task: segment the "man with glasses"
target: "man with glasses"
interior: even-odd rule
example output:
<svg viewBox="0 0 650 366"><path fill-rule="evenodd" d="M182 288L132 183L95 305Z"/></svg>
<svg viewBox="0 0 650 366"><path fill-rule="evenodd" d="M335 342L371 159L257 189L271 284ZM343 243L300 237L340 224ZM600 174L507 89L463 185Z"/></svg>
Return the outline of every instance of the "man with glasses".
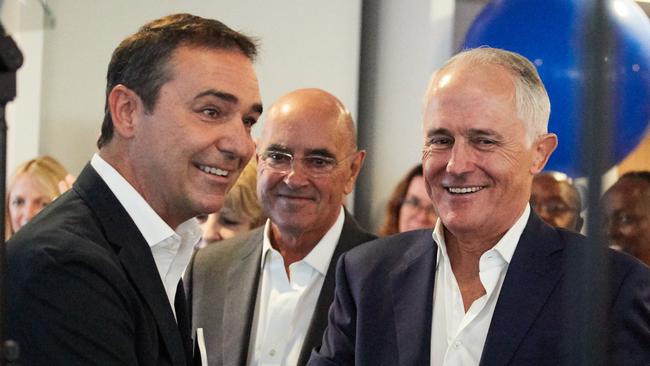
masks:
<svg viewBox="0 0 650 366"><path fill-rule="evenodd" d="M574 184L572 179L563 173L554 171L548 171L536 175L533 179L530 203L533 210L540 218L550 225L556 227L574 231L580 232L584 221L581 215L581 200L579 192Z"/></svg>
<svg viewBox="0 0 650 366"><path fill-rule="evenodd" d="M257 148L258 160L258 179L257 192L264 211L269 219L264 227L198 251L185 280L191 285L193 308L193 327L203 334L209 365L305 365L314 347L320 344L327 321L327 313L334 294L334 269L337 258L344 252L375 237L359 226L343 206L345 198L352 190L365 158L365 151L357 150L355 128L349 112L336 97L319 89L301 89L285 95L271 107Z"/></svg>

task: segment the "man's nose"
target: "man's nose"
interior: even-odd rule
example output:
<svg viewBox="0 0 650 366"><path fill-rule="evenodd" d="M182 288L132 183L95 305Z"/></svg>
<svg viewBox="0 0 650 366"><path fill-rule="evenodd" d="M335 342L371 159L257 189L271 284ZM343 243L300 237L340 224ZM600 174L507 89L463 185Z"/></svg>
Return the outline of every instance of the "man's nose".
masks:
<svg viewBox="0 0 650 366"><path fill-rule="evenodd" d="M218 139L215 143L218 149L224 156L228 160L234 160L238 159L242 160L242 165L247 164L254 152L255 145L249 131L240 119L236 119L226 126L223 126Z"/></svg>
<svg viewBox="0 0 650 366"><path fill-rule="evenodd" d="M474 163L471 149L467 145L467 144L459 141L455 143L451 148L449 159L447 163L447 172L451 174L458 175L471 171Z"/></svg>
<svg viewBox="0 0 650 366"><path fill-rule="evenodd" d="M304 167L298 159L293 159L290 165L289 169L285 175L283 180L285 184L291 188L298 188L303 186L307 184L308 180L308 176L306 171Z"/></svg>

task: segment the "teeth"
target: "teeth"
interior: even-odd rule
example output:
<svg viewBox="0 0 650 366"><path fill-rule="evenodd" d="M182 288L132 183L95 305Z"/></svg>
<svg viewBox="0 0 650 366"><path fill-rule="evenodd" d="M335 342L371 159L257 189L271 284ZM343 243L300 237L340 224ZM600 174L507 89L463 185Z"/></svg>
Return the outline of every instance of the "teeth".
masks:
<svg viewBox="0 0 650 366"><path fill-rule="evenodd" d="M479 191L483 189L483 187L476 186L478 187L449 187L447 188L449 192L456 194L461 194L474 193Z"/></svg>
<svg viewBox="0 0 650 366"><path fill-rule="evenodd" d="M200 165L197 167L203 171L209 174L226 177L228 175L228 171L204 165Z"/></svg>

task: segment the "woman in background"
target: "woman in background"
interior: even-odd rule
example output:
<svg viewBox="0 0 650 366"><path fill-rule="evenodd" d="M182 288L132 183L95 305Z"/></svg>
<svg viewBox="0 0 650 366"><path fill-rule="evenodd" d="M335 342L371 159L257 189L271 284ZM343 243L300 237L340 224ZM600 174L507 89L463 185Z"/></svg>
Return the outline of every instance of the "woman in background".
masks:
<svg viewBox="0 0 650 366"><path fill-rule="evenodd" d="M225 198L223 206L219 212L204 216L199 216L198 219L203 230L203 239L200 245L201 247L222 240L230 238L240 233L248 231L264 224L266 220L266 216L263 213L256 194L256 171L257 165L254 157L247 165L234 185Z"/></svg>
<svg viewBox="0 0 650 366"><path fill-rule="evenodd" d="M49 156L41 156L22 163L11 176L7 186L7 191L5 213L5 227L6 239L12 236L46 206L68 188L66 184L70 179L67 170L56 160Z"/></svg>
<svg viewBox="0 0 650 366"><path fill-rule="evenodd" d="M395 234L401 232L425 228L434 228L437 218L434 208L426 191L422 165L418 164L408 172L406 176L401 180L394 190L388 203L383 224L378 231L379 236L385 236Z"/></svg>

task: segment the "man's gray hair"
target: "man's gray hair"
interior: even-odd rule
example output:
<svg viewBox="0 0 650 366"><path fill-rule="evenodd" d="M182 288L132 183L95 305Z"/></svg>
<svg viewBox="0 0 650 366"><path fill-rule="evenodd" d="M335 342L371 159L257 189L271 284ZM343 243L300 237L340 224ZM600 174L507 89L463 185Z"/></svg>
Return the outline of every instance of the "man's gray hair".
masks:
<svg viewBox="0 0 650 366"><path fill-rule="evenodd" d="M428 100L432 85L437 74L456 64L485 65L499 65L504 67L513 77L516 105L518 117L524 122L527 139L529 145L539 136L547 133L548 120L550 115L550 102L547 92L535 66L526 58L519 54L501 49L486 47L481 47L462 51L451 58L441 68L436 71L432 77L426 99Z"/></svg>

